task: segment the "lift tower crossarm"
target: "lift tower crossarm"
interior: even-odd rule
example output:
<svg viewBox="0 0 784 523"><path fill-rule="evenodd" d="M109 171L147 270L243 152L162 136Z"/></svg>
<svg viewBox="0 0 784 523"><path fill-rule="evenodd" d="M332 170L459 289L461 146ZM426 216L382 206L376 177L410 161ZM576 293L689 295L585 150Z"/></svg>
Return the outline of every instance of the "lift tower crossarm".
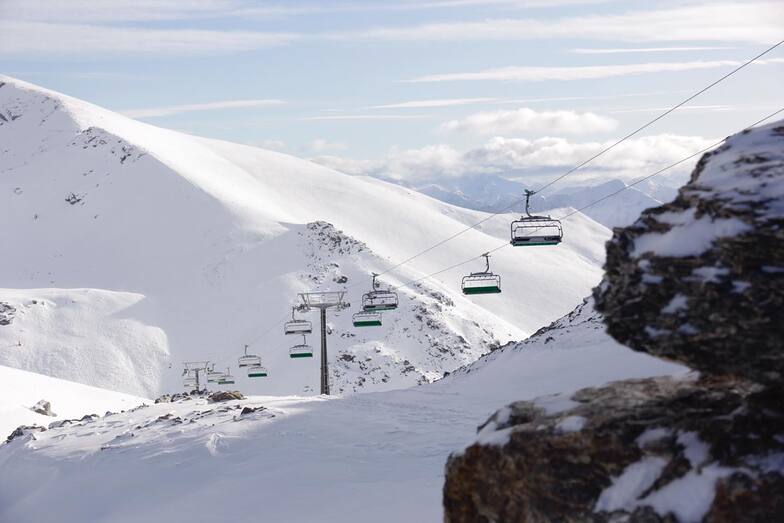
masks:
<svg viewBox="0 0 784 523"><path fill-rule="evenodd" d="M326 324L326 310L331 309L341 310L348 306L344 301L346 291L327 291L325 292L301 293L298 294L302 309L306 312L314 309L318 309L320 313L321 333L321 354L320 377L320 393L324 395L330 395L328 364L327 337Z"/></svg>

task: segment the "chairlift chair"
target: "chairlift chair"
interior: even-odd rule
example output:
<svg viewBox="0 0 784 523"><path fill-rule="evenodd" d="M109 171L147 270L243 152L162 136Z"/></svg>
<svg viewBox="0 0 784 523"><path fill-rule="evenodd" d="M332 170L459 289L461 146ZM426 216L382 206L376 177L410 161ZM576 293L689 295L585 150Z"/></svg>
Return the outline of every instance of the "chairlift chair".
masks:
<svg viewBox="0 0 784 523"><path fill-rule="evenodd" d="M262 362L260 356L252 354L248 354L248 345L245 345L244 351L244 355L238 358L238 365L240 368L253 366L254 365L258 365Z"/></svg>
<svg viewBox="0 0 784 523"><path fill-rule="evenodd" d="M220 381L224 377L224 373L214 370L214 363L213 366L208 369L206 373L207 383L216 383Z"/></svg>
<svg viewBox="0 0 784 523"><path fill-rule="evenodd" d="M289 351L290 358L294 359L297 358L309 358L313 356L313 351L311 346L306 343L306 337L303 333L303 342L292 347Z"/></svg>
<svg viewBox="0 0 784 523"><path fill-rule="evenodd" d="M511 238L510 243L515 246L557 245L563 240L563 229L560 221L549 216L541 216L531 215L529 211L529 203L530 197L536 192L525 189L526 202L525 211L526 215L511 223Z"/></svg>
<svg viewBox="0 0 784 523"><path fill-rule="evenodd" d="M312 323L308 320L296 319L294 314L295 310L295 307L292 307L292 319L284 324L284 334L288 335L297 334L310 334L312 331Z"/></svg>
<svg viewBox="0 0 784 523"><path fill-rule="evenodd" d="M235 383L234 378L231 374L230 372L230 368L227 367L227 369L226 373L221 373L224 375L216 382L220 385L230 384L234 384Z"/></svg>
<svg viewBox="0 0 784 523"><path fill-rule="evenodd" d="M380 312L366 311L361 311L353 314L352 318L354 327L365 327L382 326L382 315Z"/></svg>
<svg viewBox="0 0 784 523"><path fill-rule="evenodd" d="M266 368L260 365L254 365L249 367L247 371L247 376L250 378L265 377L269 376Z"/></svg>
<svg viewBox="0 0 784 523"><path fill-rule="evenodd" d="M191 388L196 386L197 382L196 383L196 378L192 376L188 376L184 378L183 383L184 388Z"/></svg>
<svg viewBox="0 0 784 523"><path fill-rule="evenodd" d="M379 285L376 281L378 274L372 272L372 290L362 296L362 309L365 311L376 311L393 310L398 307L398 297L397 293L388 289L384 290L378 289Z"/></svg>
<svg viewBox="0 0 784 523"><path fill-rule="evenodd" d="M501 287L500 285L501 281L500 276L490 272L489 263L489 252L482 255L486 261L486 266L485 271L481 272L472 273L462 278L462 292L467 295L486 294L501 293Z"/></svg>

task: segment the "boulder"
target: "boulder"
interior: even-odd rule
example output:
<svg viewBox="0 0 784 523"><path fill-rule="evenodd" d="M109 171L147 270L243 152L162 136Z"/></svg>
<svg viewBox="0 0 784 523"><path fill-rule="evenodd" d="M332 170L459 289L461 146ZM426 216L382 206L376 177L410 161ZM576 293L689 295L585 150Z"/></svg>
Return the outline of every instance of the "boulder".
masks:
<svg viewBox="0 0 784 523"><path fill-rule="evenodd" d="M514 403L494 414L480 429L477 442L447 460L444 507L446 522L636 522L642 523L703 521L708 522L784 521L784 418L779 413L781 398L756 384L733 377L700 381L663 378L622 381L560 397Z"/></svg>
<svg viewBox="0 0 784 523"><path fill-rule="evenodd" d="M40 414L53 417L57 415L52 412L50 402L46 400L42 399L35 404L31 409L33 411Z"/></svg>
<svg viewBox="0 0 784 523"><path fill-rule="evenodd" d="M609 335L631 348L683 363L708 374L735 374L766 385L780 387L784 376L784 313L784 132L783 121L733 135L720 147L702 157L688 182L671 203L646 210L632 226L617 229L607 246L606 275L594 292L597 310L604 314Z"/></svg>
<svg viewBox="0 0 784 523"><path fill-rule="evenodd" d="M220 391L211 394L208 398L208 401L213 403L217 402L221 402L235 400L241 400L246 398L238 391Z"/></svg>

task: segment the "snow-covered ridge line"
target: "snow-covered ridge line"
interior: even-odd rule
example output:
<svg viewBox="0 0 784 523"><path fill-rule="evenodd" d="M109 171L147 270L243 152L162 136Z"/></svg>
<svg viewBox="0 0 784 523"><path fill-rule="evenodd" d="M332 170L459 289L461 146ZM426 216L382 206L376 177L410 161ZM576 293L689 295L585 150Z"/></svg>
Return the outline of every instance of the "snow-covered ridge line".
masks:
<svg viewBox="0 0 784 523"><path fill-rule="evenodd" d="M269 327L289 311L297 292L350 287L348 300L356 305L370 284L369 276L479 220L484 214L451 206L404 188L369 178L350 176L277 152L195 137L141 123L57 93L8 78L0 89L0 113L15 115L1 122L0 207L8 210L9 242L22 247L4 252L0 264L5 280L0 299L19 310L12 324L0 327L0 344L23 348L0 352L0 363L151 397L181 388L181 361L212 360L218 368L235 365L245 343L251 343L270 371L269 379L252 381L240 376L242 390L252 393L302 393L318 389L317 360L291 362L287 355L292 339ZM581 217L571 222L565 243L554 250L524 251L506 248L493 258L493 268L504 277L504 293L490 298L467 298L460 293L459 280L469 265L401 290L402 308L386 315L382 329L357 331L350 325L350 312L329 319L333 388L348 392L402 387L433 379L477 358L492 346L522 337L569 311L599 278L607 229ZM497 216L449 243L384 276L385 284L396 286L490 250L508 238L510 216ZM308 226L326 222L345 239L363 243L365 250L339 252ZM34 310L25 305L50 295L57 306Z"/></svg>

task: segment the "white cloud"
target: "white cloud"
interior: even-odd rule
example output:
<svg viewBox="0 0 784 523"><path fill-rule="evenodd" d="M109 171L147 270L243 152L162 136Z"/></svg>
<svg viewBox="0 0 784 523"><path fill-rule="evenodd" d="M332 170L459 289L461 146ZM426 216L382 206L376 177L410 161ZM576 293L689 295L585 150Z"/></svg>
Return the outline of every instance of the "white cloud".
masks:
<svg viewBox="0 0 784 523"><path fill-rule="evenodd" d="M242 100L220 101L199 104L179 105L159 107L122 110L120 113L132 118L144 118L165 116L182 113L189 112L256 107L263 107L286 104L286 102L274 99L258 99L254 100Z"/></svg>
<svg viewBox="0 0 784 523"><path fill-rule="evenodd" d="M392 104L372 106L370 109L383 109L406 108L427 108L446 107L487 103L497 101L497 98L455 98L451 99L442 99L420 100L410 101Z"/></svg>
<svg viewBox="0 0 784 523"><path fill-rule="evenodd" d="M480 81L528 81L598 79L612 77L651 73L684 71L734 66L740 65L740 62L728 60L720 61L704 61L661 63L649 63L614 65L551 67L521 67L513 66L501 68L488 69L476 72L437 74L421 76L407 81L412 82Z"/></svg>
<svg viewBox="0 0 784 523"><path fill-rule="evenodd" d="M668 91L653 91L645 92L616 94L610 95L588 96L552 97L503 100L496 102L498 104L522 104L561 101L577 101L600 100L615 100L620 98L639 97L644 97L664 95L669 95L692 92L687 90L672 90Z"/></svg>
<svg viewBox="0 0 784 523"><path fill-rule="evenodd" d="M249 144L257 147L269 150L277 151L281 151L287 149L287 145L284 141L272 139L267 139L249 143Z"/></svg>
<svg viewBox="0 0 784 523"><path fill-rule="evenodd" d="M346 149L347 145L342 142L331 142L325 139L318 138L309 143L309 149L315 153L323 153L333 151L341 151Z"/></svg>
<svg viewBox="0 0 784 523"><path fill-rule="evenodd" d="M755 109L752 107L744 107L728 105L696 105L690 106L688 105L680 107L678 111L687 111L706 112L721 111L744 110ZM608 112L612 114L637 113L654 112L662 112L670 110L672 107L648 107L621 109L609 110Z"/></svg>
<svg viewBox="0 0 784 523"><path fill-rule="evenodd" d="M216 18L263 18L331 13L354 12L411 11L423 10L450 9L457 7L484 6L497 6L509 8L534 8L564 5L604 3L609 0L443 0L427 2L416 1L374 2L313 1L309 3L299 2L283 2L273 3L244 0L3 0L0 4L0 18L44 21L114 22L176 20Z"/></svg>
<svg viewBox="0 0 784 523"><path fill-rule="evenodd" d="M536 111L529 108L521 108L514 110L488 111L475 113L462 119L449 121L441 125L440 129L444 131L465 132L482 135L501 134L533 133L580 134L611 131L618 125L616 120L589 112L579 113L567 110L547 111Z"/></svg>
<svg viewBox="0 0 784 523"><path fill-rule="evenodd" d="M132 53L182 54L195 52L206 53L219 53L233 51L242 51L287 44L296 39L297 35L289 33L184 29L155 29L120 26L69 24L12 20L2 19L0 23L0 55L39 54L102 54L123 52Z"/></svg>
<svg viewBox="0 0 784 523"><path fill-rule="evenodd" d="M574 38L637 42L651 41L672 42L704 41L768 43L779 41L781 37L781 21L784 17L784 4L780 2L740 2L736 3L706 3L666 9L632 11L625 13L570 17L558 19L489 19L478 22L437 23L406 27L382 27L361 31L334 33L329 35L332 39L351 40L363 39L387 41L455 41L480 40L518 40Z"/></svg>
<svg viewBox="0 0 784 523"><path fill-rule="evenodd" d="M382 114L354 114L352 115L340 115L318 116L314 116L301 118L301 120L315 121L324 120L399 120L423 118L427 115L404 115Z"/></svg>
<svg viewBox="0 0 784 523"><path fill-rule="evenodd" d="M737 49L737 47L723 46L702 47L696 46L694 47L658 47L636 48L581 48L573 49L572 52L578 54L614 54L637 53L677 52L692 51L701 51L728 50Z"/></svg>
<svg viewBox="0 0 784 523"><path fill-rule="evenodd" d="M550 173L565 170L596 154L608 146L611 142L572 142L564 138L548 137L531 140L516 138L495 137L478 147L462 152L448 145L433 145L418 149L392 150L381 160L356 160L334 156L322 156L312 160L348 174L374 176L413 182L466 175L489 174L538 176L544 180L554 177ZM716 142L702 137L661 134L627 140L570 177L574 180L602 176L630 179L646 175L664 165L674 162Z"/></svg>

